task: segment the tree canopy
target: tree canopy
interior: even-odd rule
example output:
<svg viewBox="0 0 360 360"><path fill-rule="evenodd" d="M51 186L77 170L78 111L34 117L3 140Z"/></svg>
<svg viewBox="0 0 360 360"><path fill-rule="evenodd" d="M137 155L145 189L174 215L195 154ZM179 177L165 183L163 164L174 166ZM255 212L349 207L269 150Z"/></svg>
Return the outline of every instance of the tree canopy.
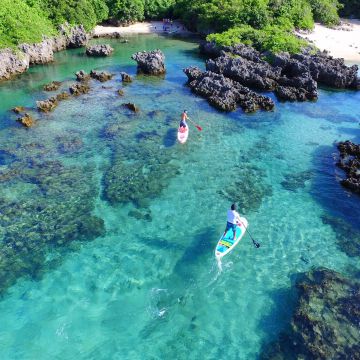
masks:
<svg viewBox="0 0 360 360"><path fill-rule="evenodd" d="M105 21L125 24L146 19L161 19L165 17L171 17L180 19L192 30L205 34L217 33L208 38L221 43L240 41L254 44L260 48L283 49L296 49L303 44L295 38L291 32L294 28L309 29L313 28L315 19L327 25L333 25L339 22L338 10L354 15L360 15L358 0L342 0L344 7L336 0L1 0L2 4L0 11L0 46L16 45L22 42L30 42L39 41L42 35L50 35L54 33L59 25L67 22L72 25L83 24L87 30L91 30L95 25Z"/></svg>

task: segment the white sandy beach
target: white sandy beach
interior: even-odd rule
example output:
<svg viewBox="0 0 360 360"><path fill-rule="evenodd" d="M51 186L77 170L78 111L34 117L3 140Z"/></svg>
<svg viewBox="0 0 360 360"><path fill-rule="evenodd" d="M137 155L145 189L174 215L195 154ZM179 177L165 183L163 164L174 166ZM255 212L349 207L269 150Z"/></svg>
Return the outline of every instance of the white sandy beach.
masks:
<svg viewBox="0 0 360 360"><path fill-rule="evenodd" d="M136 34L160 33L182 34L186 34L191 33L181 23L176 21L171 24L173 25L166 25L165 29L163 22L159 21L154 21L152 22L138 22L128 26L121 27L101 26L96 26L94 30L94 36L104 36L110 34L118 33L123 35Z"/></svg>
<svg viewBox="0 0 360 360"><path fill-rule="evenodd" d="M321 50L327 50L329 54L335 57L344 58L346 62L356 63L360 63L360 20L354 20L342 19L342 24L334 29L326 27L320 24L315 24L315 28L311 33L305 34L301 32L297 32L298 35L312 42Z"/></svg>

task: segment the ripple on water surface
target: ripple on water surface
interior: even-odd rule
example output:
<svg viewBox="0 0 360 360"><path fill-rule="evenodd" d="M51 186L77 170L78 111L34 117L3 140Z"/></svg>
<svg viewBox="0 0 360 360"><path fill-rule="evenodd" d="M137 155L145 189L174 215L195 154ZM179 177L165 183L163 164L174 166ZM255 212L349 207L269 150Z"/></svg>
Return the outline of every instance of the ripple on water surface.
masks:
<svg viewBox="0 0 360 360"><path fill-rule="evenodd" d="M359 140L359 94L352 92L322 92L316 104L277 104L274 112L245 115L239 111L228 115L214 110L203 99L193 96L185 86L186 78L181 69L189 65L203 66L194 43L154 36L133 37L127 45L108 40L116 51L114 56L104 59L91 59L83 56L81 49L58 53L54 64L32 68L29 73L0 86L2 128L1 133L0 171L2 175L1 206L17 202L7 220L2 219L1 240L13 244L21 230L25 239L31 239L32 257L15 245L10 254L18 281L5 292L1 301L0 351L3 359L93 358L170 359L256 359L264 343L271 341L286 326L291 314L294 292L291 288L294 274L320 265L344 272L349 268L358 268L358 256L348 256L339 243L349 227L355 240L360 234L356 222L360 215L359 198L346 193L336 179L334 142L347 139ZM14 124L14 118L7 110L15 105L34 106L34 101L48 96L40 87L51 80L65 81L63 88L71 83L80 67L87 71L93 68L110 70L117 75L106 84L93 83L89 94L64 102L51 114L40 116L36 127L27 131ZM232 254L223 260L223 272L219 274L213 255L214 246L223 229L226 211L234 198L241 210L249 220L251 233L262 245L256 250L247 236ZM136 67L129 57L136 50L161 48L165 53L168 72L164 80L140 76L127 86L122 86L118 72L126 71L135 77ZM175 142L176 128L180 113L185 107L202 128L201 132L191 126L189 140L183 147ZM139 106L141 112L134 114L120 105L130 101ZM37 216L35 205L41 206L43 216L39 224L31 215ZM20 223L8 219L27 210ZM339 219L347 225L333 224L331 216ZM115 92L122 87L125 95L121 98ZM30 223L37 226L30 231L25 226Z"/></svg>

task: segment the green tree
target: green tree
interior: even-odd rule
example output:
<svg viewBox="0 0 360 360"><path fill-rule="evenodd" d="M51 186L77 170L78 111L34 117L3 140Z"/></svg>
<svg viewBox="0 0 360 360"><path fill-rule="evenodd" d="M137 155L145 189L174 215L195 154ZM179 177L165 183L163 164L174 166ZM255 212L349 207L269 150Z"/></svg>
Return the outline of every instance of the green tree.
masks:
<svg viewBox="0 0 360 360"><path fill-rule="evenodd" d="M0 47L14 46L21 43L26 42L32 43L41 41L43 35L51 35L55 34L55 30L51 22L47 18L36 2L30 4L33 6L30 6L25 2L21 0L1 0L0 13Z"/></svg>
<svg viewBox="0 0 360 360"><path fill-rule="evenodd" d="M339 20L338 10L341 6L337 0L309 0L314 16L314 20L325 24L326 25L335 25L339 23L340 19Z"/></svg>
<svg viewBox="0 0 360 360"><path fill-rule="evenodd" d="M140 21L144 19L144 4L143 0L107 0L107 4L109 8L109 14L110 18L118 21L128 23L126 22Z"/></svg>

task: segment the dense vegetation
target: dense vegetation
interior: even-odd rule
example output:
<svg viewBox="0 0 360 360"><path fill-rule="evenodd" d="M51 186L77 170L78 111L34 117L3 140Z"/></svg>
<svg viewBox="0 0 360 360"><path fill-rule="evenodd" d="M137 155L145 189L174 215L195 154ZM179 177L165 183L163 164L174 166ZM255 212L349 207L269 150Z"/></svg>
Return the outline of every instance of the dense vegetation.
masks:
<svg viewBox="0 0 360 360"><path fill-rule="evenodd" d="M58 26L65 22L72 24L83 24L88 31L97 24L105 20L114 23L127 23L149 19L160 19L166 17L179 18L191 29L206 34L217 33L208 38L223 44L228 44L241 41L255 46L260 49L297 51L304 43L292 35L293 28L310 29L314 26L314 20L329 25L333 25L339 22L338 12L342 7L337 0L1 0L0 15L0 47L17 44L23 42L35 42L41 39L42 34L49 35L55 33ZM360 15L359 0L342 0L345 6L342 10L347 14Z"/></svg>

